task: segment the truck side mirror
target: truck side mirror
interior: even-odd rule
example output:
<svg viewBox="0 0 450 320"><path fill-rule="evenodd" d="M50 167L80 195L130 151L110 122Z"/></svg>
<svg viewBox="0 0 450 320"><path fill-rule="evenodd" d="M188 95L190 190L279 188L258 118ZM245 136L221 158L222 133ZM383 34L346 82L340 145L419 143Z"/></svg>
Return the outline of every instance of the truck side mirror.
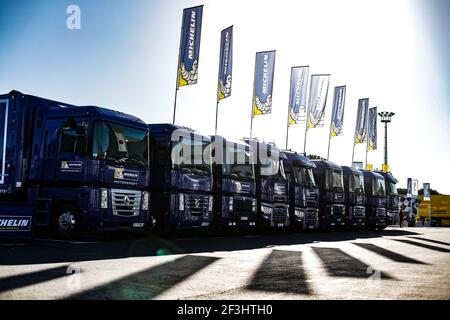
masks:
<svg viewBox="0 0 450 320"><path fill-rule="evenodd" d="M77 125L75 119L71 118L70 118L66 120L63 125L63 129L68 129L75 130L77 129Z"/></svg>

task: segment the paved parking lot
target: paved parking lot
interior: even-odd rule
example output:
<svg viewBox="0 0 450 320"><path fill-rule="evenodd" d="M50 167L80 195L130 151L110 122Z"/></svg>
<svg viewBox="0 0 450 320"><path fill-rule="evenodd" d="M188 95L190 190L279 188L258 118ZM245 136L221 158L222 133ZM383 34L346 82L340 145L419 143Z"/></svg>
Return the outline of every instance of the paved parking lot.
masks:
<svg viewBox="0 0 450 320"><path fill-rule="evenodd" d="M397 228L391 227L381 232L347 232L259 235L241 235L222 237L193 236L173 239L163 239L155 237L136 238L125 236L112 240L102 238L65 241L42 239L26 242L0 242L0 299L240 299L450 299L450 228Z"/></svg>

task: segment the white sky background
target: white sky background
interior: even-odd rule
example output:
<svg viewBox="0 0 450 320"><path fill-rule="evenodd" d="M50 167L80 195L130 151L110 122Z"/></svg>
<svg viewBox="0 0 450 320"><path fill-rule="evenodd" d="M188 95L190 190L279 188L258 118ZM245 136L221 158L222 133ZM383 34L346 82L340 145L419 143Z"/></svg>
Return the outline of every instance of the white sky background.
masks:
<svg viewBox="0 0 450 320"><path fill-rule="evenodd" d="M148 123L171 122L182 12L183 8L204 3L198 84L181 88L178 94L177 124L189 126L208 134L214 133L215 108L219 53L220 30L234 24L232 96L219 104L219 134L239 138L249 135L255 55L256 51L277 49L273 97L273 114L255 117L253 135L284 148L289 94L290 67L298 65L310 65L310 73L331 73L331 79L324 128L310 130L308 134L307 153L326 157L333 88L338 85L347 85L344 136L332 139L330 160L342 165L350 165L358 98L370 98L370 106L396 113L389 127L389 164L401 187L405 186L407 177L419 178L419 185L429 181L433 189L450 194L449 173L450 99L449 86L427 17L421 7L424 0L380 0L372 1L350 0L314 0L276 1L272 0L136 1L136 6L129 0L129 8L113 15L104 13L104 8L119 2L115 1L95 2L95 9L80 0L82 15L82 31L58 30L63 35L56 41L42 32L40 39L34 36L39 27L31 24L19 34L11 35L17 43L31 40L38 51L53 41L61 48L48 55L48 61L37 61L33 50L13 52L0 62L1 70L10 70L8 79L0 79L1 93L13 89L79 105L93 104L107 107L136 115ZM378 122L378 150L369 152L369 162L379 169L383 161L384 135L383 126ZM304 125L298 125L290 128L290 148L303 151ZM365 143L356 147L355 161L365 161ZM64 56L69 47L79 53L79 59L71 60ZM54 22L44 17L40 19L42 24L65 24L65 6L61 22ZM84 44L80 47L71 47L66 43L76 38ZM13 65L13 59L22 59L21 63ZM89 60L93 66L86 67Z"/></svg>
<svg viewBox="0 0 450 320"><path fill-rule="evenodd" d="M211 133L214 129L214 114L218 58L219 31L229 25L234 24L234 51L232 96L219 104L219 133L237 137L248 136L250 119L255 51L277 49L273 98L273 115L255 117L254 122L254 136L275 142L284 148L285 140L290 72L290 66L309 64L311 73L332 73L324 128L309 130L306 152L326 157L333 86L347 85L346 105L343 136L332 139L330 160L342 165L350 165L358 98L370 97L370 107L377 106L379 111L388 110L396 113L388 129L389 163L394 174L400 181L400 186L405 186L407 177L418 178L420 184L430 181L433 188L450 193L448 166L449 160L449 108L446 99L448 83L443 82L425 19L420 14L420 7L412 1L296 1L210 1L205 4L199 67L199 83L195 86L181 88L178 95L177 122ZM369 152L368 162L379 168L383 161L384 127L378 123L378 150ZM304 125L298 125L290 128L290 148L303 151ZM178 29L170 46L175 49L173 64L160 64L158 72L170 74L169 80L174 83ZM166 21L180 21L180 6L178 2L168 7L164 15ZM166 95L161 100L169 116L173 93L173 86L163 87ZM355 161L365 161L365 144L356 146ZM159 52L167 62L166 49ZM186 6L200 3L186 2ZM171 120L167 115L162 120Z"/></svg>

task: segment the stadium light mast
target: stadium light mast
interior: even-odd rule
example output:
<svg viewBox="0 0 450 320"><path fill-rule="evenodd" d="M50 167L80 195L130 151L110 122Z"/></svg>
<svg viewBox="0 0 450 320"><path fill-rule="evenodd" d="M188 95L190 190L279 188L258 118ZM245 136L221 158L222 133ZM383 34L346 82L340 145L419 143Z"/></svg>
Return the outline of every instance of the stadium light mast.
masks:
<svg viewBox="0 0 450 320"><path fill-rule="evenodd" d="M389 112L383 111L385 112L379 112L378 114L381 118L381 122L384 123L385 128L384 155L384 160L383 169L384 173L389 171L388 161L388 157L387 138L387 126L389 122L390 124L392 117L396 114L393 112Z"/></svg>

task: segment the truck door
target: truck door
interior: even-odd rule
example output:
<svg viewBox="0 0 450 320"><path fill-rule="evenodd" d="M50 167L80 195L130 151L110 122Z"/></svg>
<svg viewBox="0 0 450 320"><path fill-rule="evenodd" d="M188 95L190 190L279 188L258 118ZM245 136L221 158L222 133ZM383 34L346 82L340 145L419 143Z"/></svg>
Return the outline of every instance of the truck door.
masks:
<svg viewBox="0 0 450 320"><path fill-rule="evenodd" d="M83 119L68 118L64 120L60 130L58 160L56 166L56 176L58 181L75 182L79 182L81 183L85 181L86 170L87 140L87 133L83 125Z"/></svg>
<svg viewBox="0 0 450 320"><path fill-rule="evenodd" d="M7 178L6 155L7 143L8 121L9 103L9 99L1 99L0 102L0 187L6 187L7 182Z"/></svg>

